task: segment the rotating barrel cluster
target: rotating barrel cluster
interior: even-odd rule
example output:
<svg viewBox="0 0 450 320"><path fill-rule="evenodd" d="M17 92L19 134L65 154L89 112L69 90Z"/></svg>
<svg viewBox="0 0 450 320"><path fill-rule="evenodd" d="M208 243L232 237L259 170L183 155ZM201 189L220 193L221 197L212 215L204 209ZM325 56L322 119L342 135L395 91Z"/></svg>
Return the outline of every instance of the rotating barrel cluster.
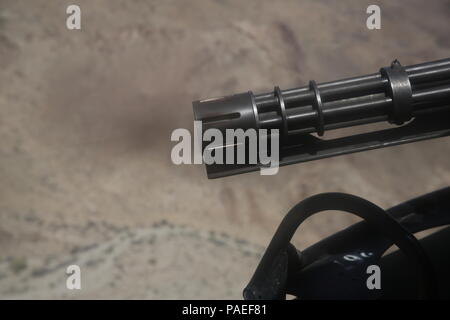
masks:
<svg viewBox="0 0 450 320"><path fill-rule="evenodd" d="M272 92L254 95L252 91L216 99L201 100L193 102L195 119L203 121L203 129L216 128L223 132L227 129L278 129L280 133L280 165L284 165L342 154L448 135L450 102L450 59L436 61L404 67L396 60L388 67L381 68L379 72L363 76L318 84L314 81L303 87L285 90L275 87ZM310 133L315 133L319 136L327 135L325 131L383 121L388 121L398 128L410 128L394 131L385 130L377 135L361 135L329 141L313 137ZM233 167L222 165L211 165L206 167L210 178L255 170L259 166L251 165ZM396 125L407 124L401 127Z"/></svg>

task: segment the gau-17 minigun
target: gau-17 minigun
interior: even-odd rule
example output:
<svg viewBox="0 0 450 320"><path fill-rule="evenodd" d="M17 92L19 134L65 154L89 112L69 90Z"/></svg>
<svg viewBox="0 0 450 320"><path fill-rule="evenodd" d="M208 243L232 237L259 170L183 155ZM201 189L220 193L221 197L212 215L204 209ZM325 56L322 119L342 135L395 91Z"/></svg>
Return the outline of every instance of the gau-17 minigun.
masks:
<svg viewBox="0 0 450 320"><path fill-rule="evenodd" d="M282 221L244 293L245 299L285 299L288 294L300 299L335 299L450 298L450 228L443 229L419 241L413 233L450 224L450 188L445 188L385 210L362 198L342 193L324 193L305 199L294 207ZM274 136L279 141L278 156L280 166L429 139L450 136L450 58L404 67L397 60L373 74L324 83L309 82L307 86L285 90L275 87L273 91L255 95L251 91L220 98L202 100L193 102L195 120L201 121L203 133L210 129L225 133L229 129L276 131L276 136L268 134L263 140L269 144L274 142ZM324 210L339 210L358 215L363 221L333 235L302 251L298 250L289 242L299 225L311 215ZM227 141L220 144L204 144L203 148L214 154L220 151L223 157L241 147L248 153L241 162L219 162L206 164L208 178L216 178L253 171L264 167L263 161L250 162L248 154L251 150L249 135L240 140ZM390 127L326 140L327 133L333 130L381 122L388 123ZM382 271L383 288L370 288L367 281L368 269L372 265ZM383 255L392 244L401 250L388 255ZM257 149L262 146L261 136L257 136Z"/></svg>

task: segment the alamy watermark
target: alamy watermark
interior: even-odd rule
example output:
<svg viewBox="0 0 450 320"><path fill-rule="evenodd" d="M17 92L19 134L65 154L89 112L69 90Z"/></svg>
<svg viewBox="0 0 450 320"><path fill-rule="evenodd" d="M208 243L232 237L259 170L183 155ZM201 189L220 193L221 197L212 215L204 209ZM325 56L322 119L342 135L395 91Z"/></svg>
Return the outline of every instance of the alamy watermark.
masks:
<svg viewBox="0 0 450 320"><path fill-rule="evenodd" d="M381 29L381 10L379 6L377 5L369 5L367 8L366 13L369 14L369 15L366 21L366 25L369 30L377 30Z"/></svg>
<svg viewBox="0 0 450 320"><path fill-rule="evenodd" d="M66 14L70 15L66 18L66 25L67 29L72 30L80 30L81 28L81 8L77 5L69 5L66 9Z"/></svg>
<svg viewBox="0 0 450 320"><path fill-rule="evenodd" d="M68 276L66 280L66 288L70 290L80 290L81 288L81 270L79 266L77 265L69 265L66 269L66 273Z"/></svg>
<svg viewBox="0 0 450 320"><path fill-rule="evenodd" d="M367 278L366 283L366 285L369 290L380 290L381 288L381 270L379 266L377 265L369 265L366 270L366 273L371 275Z"/></svg>
<svg viewBox="0 0 450 320"><path fill-rule="evenodd" d="M178 142L172 149L171 154L171 159L173 163L177 165L184 164L242 164L259 165L261 175L274 175L278 172L279 164L279 129L274 129L270 130L266 129L226 129L224 134L220 129L212 128L202 131L202 121L194 121L194 131L193 140L190 131L184 128L179 128L174 130L171 135L171 141ZM202 147L204 142L211 142L203 148Z"/></svg>

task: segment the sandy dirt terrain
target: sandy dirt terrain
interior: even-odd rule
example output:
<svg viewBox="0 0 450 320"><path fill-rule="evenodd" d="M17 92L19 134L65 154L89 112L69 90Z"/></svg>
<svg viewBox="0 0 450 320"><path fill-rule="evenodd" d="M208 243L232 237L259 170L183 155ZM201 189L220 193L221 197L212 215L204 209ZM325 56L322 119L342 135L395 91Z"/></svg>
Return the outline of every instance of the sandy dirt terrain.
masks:
<svg viewBox="0 0 450 320"><path fill-rule="evenodd" d="M321 192L338 191L362 196L386 208L404 200L448 185L450 180L450 139L440 139L323 160L282 168L276 176L261 176L255 173L209 181L202 165L172 165L170 133L176 128L192 128L192 100L251 90L257 93L272 90L274 85L290 88L302 85L311 79L321 82L374 72L397 58L405 65L450 57L450 1L393 1L375 1L382 7L382 30L366 29L366 9L371 0L320 1L194 0L190 1L44 0L0 0L0 298L153 298L239 298L259 259L280 221L289 208L304 198ZM355 217L340 213L325 213L309 219L298 233L295 242L301 249L356 221ZM70 291L65 288L66 266L78 264L82 271L82 289ZM66 29L66 7L75 2L82 11L82 30Z"/></svg>

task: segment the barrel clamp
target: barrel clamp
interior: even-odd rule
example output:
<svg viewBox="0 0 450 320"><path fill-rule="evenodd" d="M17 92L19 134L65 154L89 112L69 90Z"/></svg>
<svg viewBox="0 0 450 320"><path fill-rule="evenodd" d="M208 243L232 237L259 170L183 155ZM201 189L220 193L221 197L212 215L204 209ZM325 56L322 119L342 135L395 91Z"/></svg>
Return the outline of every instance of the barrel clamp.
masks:
<svg viewBox="0 0 450 320"><path fill-rule="evenodd" d="M280 109L280 112L282 120L282 134L284 143L287 143L288 139L288 131L289 133L288 125L285 102L283 98L282 93L279 87L275 85L274 92L274 93L278 100Z"/></svg>
<svg viewBox="0 0 450 320"><path fill-rule="evenodd" d="M400 125L408 121L412 118L412 90L408 75L404 68L397 59L392 62L391 67L385 67L380 69L380 73L388 80L388 90L387 94L391 97L393 108L390 114L389 121L398 125Z"/></svg>

